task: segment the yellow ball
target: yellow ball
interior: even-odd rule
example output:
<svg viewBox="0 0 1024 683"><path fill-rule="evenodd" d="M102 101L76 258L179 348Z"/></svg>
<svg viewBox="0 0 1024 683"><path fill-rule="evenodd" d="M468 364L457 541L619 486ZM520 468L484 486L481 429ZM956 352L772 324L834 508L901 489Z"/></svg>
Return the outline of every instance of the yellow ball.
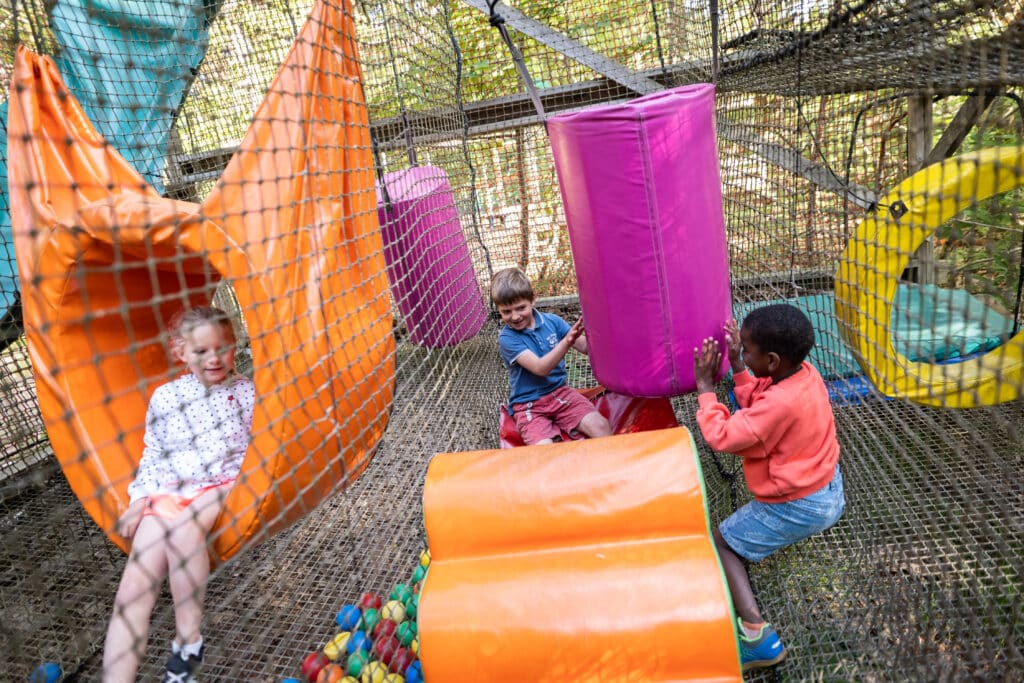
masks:
<svg viewBox="0 0 1024 683"><path fill-rule="evenodd" d="M400 624L405 620L406 612L404 604L400 601L396 600L390 600L380 609L380 615L382 619L390 619Z"/></svg>
<svg viewBox="0 0 1024 683"><path fill-rule="evenodd" d="M346 654L346 650L348 641L351 636L350 632L345 631L339 633L330 641L324 646L323 651L330 661L336 661L341 655Z"/></svg>
<svg viewBox="0 0 1024 683"><path fill-rule="evenodd" d="M362 669L361 679L362 683L383 683L388 673L388 667L380 661L371 661Z"/></svg>
<svg viewBox="0 0 1024 683"><path fill-rule="evenodd" d="M429 566L431 559L431 557L429 549L426 549L420 553L420 564L425 567Z"/></svg>
<svg viewBox="0 0 1024 683"><path fill-rule="evenodd" d="M340 683L360 683L359 680L354 677L350 676L345 676L341 681Z"/></svg>
<svg viewBox="0 0 1024 683"><path fill-rule="evenodd" d="M410 645L410 649L412 653L418 656L420 651L420 643L419 636L415 636Z"/></svg>
<svg viewBox="0 0 1024 683"><path fill-rule="evenodd" d="M405 683L405 679L402 675L395 673L390 673L384 678L384 683Z"/></svg>

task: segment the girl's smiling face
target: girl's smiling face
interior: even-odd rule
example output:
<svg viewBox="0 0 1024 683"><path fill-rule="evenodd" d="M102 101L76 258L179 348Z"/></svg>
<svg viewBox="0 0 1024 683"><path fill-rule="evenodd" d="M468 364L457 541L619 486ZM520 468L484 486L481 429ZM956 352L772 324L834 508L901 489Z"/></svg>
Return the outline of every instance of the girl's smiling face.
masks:
<svg viewBox="0 0 1024 683"><path fill-rule="evenodd" d="M227 333L223 325L216 323L202 323L183 333L177 347L178 358L185 363L194 376L207 388L222 382L234 372L235 341L232 335Z"/></svg>

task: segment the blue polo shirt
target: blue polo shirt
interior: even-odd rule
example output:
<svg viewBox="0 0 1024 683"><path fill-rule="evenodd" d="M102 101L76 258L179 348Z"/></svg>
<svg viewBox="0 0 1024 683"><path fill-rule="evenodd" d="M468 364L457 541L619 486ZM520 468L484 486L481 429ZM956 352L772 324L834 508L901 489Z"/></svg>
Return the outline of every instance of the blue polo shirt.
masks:
<svg viewBox="0 0 1024 683"><path fill-rule="evenodd" d="M504 326L499 334L498 340L501 356L509 371L510 393L510 405L530 402L548 394L566 383L566 374L564 358L546 377L536 375L523 368L515 361L524 351L529 350L541 357L549 353L570 330L570 325L558 315L550 313L542 313L534 309L534 327L520 331Z"/></svg>

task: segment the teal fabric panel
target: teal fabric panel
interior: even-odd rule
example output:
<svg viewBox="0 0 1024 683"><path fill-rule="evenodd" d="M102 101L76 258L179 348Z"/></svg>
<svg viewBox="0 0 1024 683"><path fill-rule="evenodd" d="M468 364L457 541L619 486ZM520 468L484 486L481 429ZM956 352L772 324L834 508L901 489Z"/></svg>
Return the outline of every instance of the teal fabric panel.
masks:
<svg viewBox="0 0 1024 683"><path fill-rule="evenodd" d="M1013 333L1013 321L963 290L901 282L897 287L892 313L893 343L898 352L913 361L932 362L950 361L995 348ZM733 312L739 322L751 310L770 303L790 303L802 310L812 322L817 341L808 359L827 380L863 374L851 350L841 338L835 314L834 294L829 292L776 301L736 303Z"/></svg>
<svg viewBox="0 0 1024 683"><path fill-rule="evenodd" d="M71 92L75 95L97 129L153 187L162 192L164 167L170 133L177 113L207 49L209 23L219 10L223 0L56 0L49 13L50 25L61 50L54 59ZM16 269L7 191L7 102L0 111L4 125L0 151L0 313L11 305L19 288Z"/></svg>

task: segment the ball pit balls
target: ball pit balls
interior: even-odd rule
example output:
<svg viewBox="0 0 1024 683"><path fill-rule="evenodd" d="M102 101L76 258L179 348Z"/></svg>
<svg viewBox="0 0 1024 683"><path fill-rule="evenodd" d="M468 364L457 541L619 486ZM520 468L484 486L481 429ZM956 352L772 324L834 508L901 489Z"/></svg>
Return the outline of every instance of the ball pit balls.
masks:
<svg viewBox="0 0 1024 683"><path fill-rule="evenodd" d="M392 620L398 623L400 623L405 620L406 612L404 604L402 602L395 600L391 600L384 605L380 611L380 616L383 618Z"/></svg>
<svg viewBox="0 0 1024 683"><path fill-rule="evenodd" d="M348 657L346 669L347 673L351 676L358 677L369 661L369 657L365 651L361 650L357 650Z"/></svg>
<svg viewBox="0 0 1024 683"><path fill-rule="evenodd" d="M364 632L360 631L355 631L348 640L346 647L346 651L351 655L357 651L361 651L365 652L369 651L372 645L372 638Z"/></svg>
<svg viewBox="0 0 1024 683"><path fill-rule="evenodd" d="M388 664L395 653L400 647L398 640L393 636L376 640L373 644L371 652L383 663Z"/></svg>
<svg viewBox="0 0 1024 683"><path fill-rule="evenodd" d="M358 606L349 604L342 607L338 612L336 616L336 622L340 629L345 630L353 630L358 626L363 613Z"/></svg>
<svg viewBox="0 0 1024 683"><path fill-rule="evenodd" d="M421 582L425 576L426 572L426 568L422 565L418 565L414 571L411 578L411 583L416 584Z"/></svg>
<svg viewBox="0 0 1024 683"><path fill-rule="evenodd" d="M52 662L44 662L32 672L29 678L29 683L56 683L64 673L58 663Z"/></svg>
<svg viewBox="0 0 1024 683"><path fill-rule="evenodd" d="M418 613L419 595L414 595L405 603L406 613L406 617L409 619L415 619Z"/></svg>
<svg viewBox="0 0 1024 683"><path fill-rule="evenodd" d="M395 600L405 603L413 595L408 585L401 583L395 586L390 595L390 600L394 601Z"/></svg>
<svg viewBox="0 0 1024 683"><path fill-rule="evenodd" d="M417 634L417 627L415 622L407 621L399 625L396 631L396 637L402 646L408 647L416 636Z"/></svg>
<svg viewBox="0 0 1024 683"><path fill-rule="evenodd" d="M341 681L340 683L360 683L358 679L352 676L350 676L346 675Z"/></svg>
<svg viewBox="0 0 1024 683"><path fill-rule="evenodd" d="M290 678L284 678L281 683L302 683L298 680L300 679Z"/></svg>
<svg viewBox="0 0 1024 683"><path fill-rule="evenodd" d="M414 654L418 656L420 651L420 643L418 634L413 640L410 645L410 649Z"/></svg>
<svg viewBox="0 0 1024 683"><path fill-rule="evenodd" d="M404 648L399 648L393 655L389 664L389 668L392 672L401 674L416 660L416 656L409 650Z"/></svg>
<svg viewBox="0 0 1024 683"><path fill-rule="evenodd" d="M327 656L321 652L314 652L306 655L302 663L301 668L302 675L309 681L316 681L318 676L321 671L329 662Z"/></svg>
<svg viewBox="0 0 1024 683"><path fill-rule="evenodd" d="M367 633L371 633L375 627L381 620L381 615L379 610L375 608L367 608L362 614L362 620L361 629Z"/></svg>
<svg viewBox="0 0 1024 683"><path fill-rule="evenodd" d="M336 661L343 653L347 653L347 645L352 634L348 631L342 631L335 635L333 639L324 646L323 651L330 661Z"/></svg>
<svg viewBox="0 0 1024 683"><path fill-rule="evenodd" d="M425 567L429 566L431 558L429 549L426 549L421 552L420 557L420 565Z"/></svg>
<svg viewBox="0 0 1024 683"><path fill-rule="evenodd" d="M383 683L405 683L404 677L396 673L389 673L384 679Z"/></svg>
<svg viewBox="0 0 1024 683"><path fill-rule="evenodd" d="M374 628L372 633L374 640L384 638L395 635L398 625L397 623L389 619L385 619L378 622Z"/></svg>
<svg viewBox="0 0 1024 683"><path fill-rule="evenodd" d="M345 674L344 670L339 666L335 664L329 664L321 670L316 680L316 683L339 683L343 678Z"/></svg>
<svg viewBox="0 0 1024 683"><path fill-rule="evenodd" d="M361 678L361 683L383 683L384 680L388 673L388 669L386 665L378 661L370 661L362 671Z"/></svg>
<svg viewBox="0 0 1024 683"><path fill-rule="evenodd" d="M423 683L423 678L422 673L421 662L416 661L407 668L405 672L405 683Z"/></svg>
<svg viewBox="0 0 1024 683"><path fill-rule="evenodd" d="M363 610L370 609L379 609L383 603L382 597L372 592L364 592L358 603L358 607Z"/></svg>

